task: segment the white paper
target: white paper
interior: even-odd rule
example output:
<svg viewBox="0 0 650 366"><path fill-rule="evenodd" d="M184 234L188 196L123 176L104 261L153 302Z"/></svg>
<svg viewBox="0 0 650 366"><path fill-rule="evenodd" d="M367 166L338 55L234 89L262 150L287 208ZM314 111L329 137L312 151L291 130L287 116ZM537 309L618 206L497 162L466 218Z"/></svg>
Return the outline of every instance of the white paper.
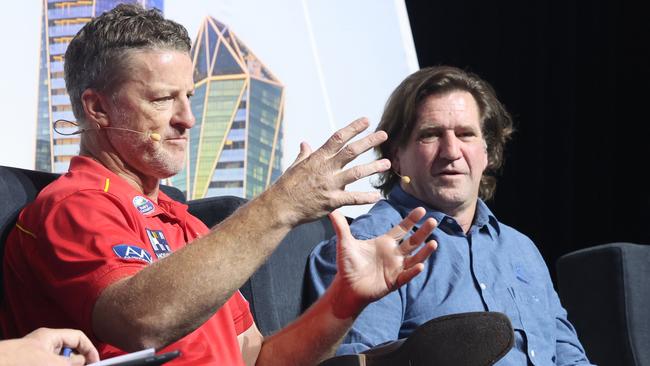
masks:
<svg viewBox="0 0 650 366"><path fill-rule="evenodd" d="M119 364L119 363L129 361L144 359L153 356L155 353L155 347L131 353L103 360L95 363L89 364L86 366L107 366Z"/></svg>

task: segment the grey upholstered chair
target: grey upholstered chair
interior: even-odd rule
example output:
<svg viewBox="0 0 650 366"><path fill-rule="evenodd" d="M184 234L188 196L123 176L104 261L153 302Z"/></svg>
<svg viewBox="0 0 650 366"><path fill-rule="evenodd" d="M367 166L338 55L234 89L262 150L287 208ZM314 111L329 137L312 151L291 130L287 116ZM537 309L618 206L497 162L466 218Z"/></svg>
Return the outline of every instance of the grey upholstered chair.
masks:
<svg viewBox="0 0 650 366"><path fill-rule="evenodd" d="M603 366L650 366L650 245L643 245L628 243L612 243L579 250L562 256L557 264L559 294L591 362Z"/></svg>

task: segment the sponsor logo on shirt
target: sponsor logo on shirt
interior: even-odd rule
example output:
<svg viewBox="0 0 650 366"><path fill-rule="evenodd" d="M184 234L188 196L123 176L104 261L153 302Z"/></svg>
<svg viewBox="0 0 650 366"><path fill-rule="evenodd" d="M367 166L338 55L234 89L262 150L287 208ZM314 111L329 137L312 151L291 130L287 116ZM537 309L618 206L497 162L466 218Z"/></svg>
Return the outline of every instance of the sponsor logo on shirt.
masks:
<svg viewBox="0 0 650 366"><path fill-rule="evenodd" d="M150 242L155 253L158 259L163 258L167 256L171 253L171 249L166 239L162 230L157 230L145 229Z"/></svg>
<svg viewBox="0 0 650 366"><path fill-rule="evenodd" d="M119 244L112 247L115 254L119 257L125 259L133 259L142 261L148 263L152 263L153 261L151 255L145 250L137 246L128 244Z"/></svg>
<svg viewBox="0 0 650 366"><path fill-rule="evenodd" d="M138 209L141 214L147 214L153 211L154 210L154 206L152 202L146 198L141 196L135 196L132 201L133 205Z"/></svg>

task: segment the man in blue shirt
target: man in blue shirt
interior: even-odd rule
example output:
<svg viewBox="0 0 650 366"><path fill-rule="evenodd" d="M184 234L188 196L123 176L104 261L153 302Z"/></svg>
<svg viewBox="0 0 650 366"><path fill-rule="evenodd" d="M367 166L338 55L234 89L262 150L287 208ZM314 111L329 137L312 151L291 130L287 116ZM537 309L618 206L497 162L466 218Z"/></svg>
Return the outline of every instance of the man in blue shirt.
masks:
<svg viewBox="0 0 650 366"><path fill-rule="evenodd" d="M498 221L483 201L492 197L496 184L493 174L502 166L504 147L513 130L511 117L499 101L490 85L475 75L452 67L441 66L420 70L403 81L391 95L378 128L387 132L390 138L376 149L380 157L391 160L392 170L381 174L378 186L386 198L375 205L369 213L356 219L351 226L352 234L359 239L372 238L397 225L408 212L419 205L427 209L426 218L434 218L439 224L432 236L439 244L437 251L426 261L424 271L405 286L367 307L358 318L338 350L338 354L357 353L379 344L407 336L421 324L431 319L448 314L475 311L495 311L505 313L510 319L515 330L515 347L496 365L589 365L586 355L553 287L546 265L533 242L526 236ZM310 271L315 296L323 294L336 274L336 243L334 239L317 245L310 258Z"/></svg>

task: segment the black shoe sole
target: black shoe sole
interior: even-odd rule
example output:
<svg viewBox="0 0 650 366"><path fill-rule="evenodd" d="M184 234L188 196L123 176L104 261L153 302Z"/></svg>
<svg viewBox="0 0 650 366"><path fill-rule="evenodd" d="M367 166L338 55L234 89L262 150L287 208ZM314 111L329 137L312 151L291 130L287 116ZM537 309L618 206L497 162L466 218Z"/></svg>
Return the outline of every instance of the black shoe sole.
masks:
<svg viewBox="0 0 650 366"><path fill-rule="evenodd" d="M496 312L474 312L453 314L433 319L419 326L406 340L395 346L388 345L375 348L360 354L336 356L322 362L319 366L476 366L487 366L492 365L508 353L514 344L514 334L510 321L504 314Z"/></svg>

